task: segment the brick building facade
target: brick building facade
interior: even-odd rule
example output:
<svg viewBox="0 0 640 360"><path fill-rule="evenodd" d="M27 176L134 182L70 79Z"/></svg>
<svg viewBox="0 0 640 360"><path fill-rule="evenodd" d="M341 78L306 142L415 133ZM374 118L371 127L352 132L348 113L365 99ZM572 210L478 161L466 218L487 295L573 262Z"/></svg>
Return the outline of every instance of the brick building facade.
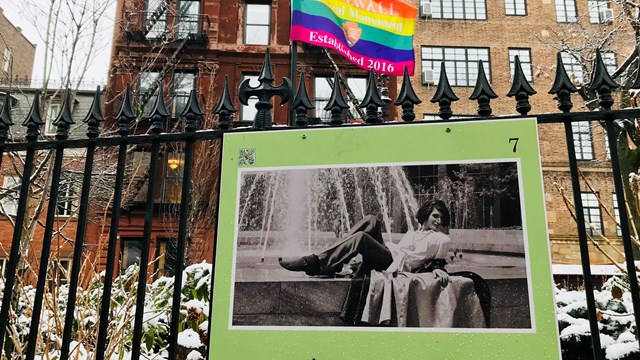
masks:
<svg viewBox="0 0 640 360"><path fill-rule="evenodd" d="M0 78L5 78L9 77L14 78L18 77L23 78L31 77L35 55L36 45L32 43L22 34L22 30L14 25L5 17L0 7L0 52Z"/></svg>
<svg viewBox="0 0 640 360"><path fill-rule="evenodd" d="M621 10L607 1L539 0L480 0L460 2L454 1L432 0L423 8L424 1L413 1L420 10L414 38L416 73L412 80L414 84L424 84L415 87L418 95L423 101L416 110L431 119L438 111L438 106L427 101L434 95L439 75L440 61L444 60L449 79L457 96L461 99L452 106L455 115L474 115L478 104L468 99L475 84L475 59L482 59L493 89L500 97L491 102L494 115L516 114L514 99L506 97L511 85L512 69L515 54L519 54L526 75L538 93L531 98L532 114L558 111L553 96L547 93L554 81L557 53L559 49L585 46L587 37L596 33L598 38L620 25L614 15ZM563 200L558 187L562 187L572 203L571 182L567 158L564 126L560 124L545 124L538 127L548 224L553 263L558 264L580 264L580 256L576 226ZM601 199L604 207L599 207L585 180L581 180L581 189L590 220L610 239L616 248L622 249L615 222L606 212L614 213L613 185L604 130L597 122L574 124L574 134L580 170ZM611 47L602 53L611 74L633 47L633 42L620 41L631 35L622 31ZM565 68L575 83L588 83L587 72L567 53L563 57ZM590 255L593 264L605 264L611 262L591 245ZM594 237L615 260L622 261L622 257L595 234ZM588 111L580 97L574 94L574 111ZM593 59L583 59L589 68ZM455 4L452 11L446 4ZM585 52L588 57L594 53Z"/></svg>
<svg viewBox="0 0 640 360"><path fill-rule="evenodd" d="M231 96L237 109L236 125L250 124L254 111L238 102L237 92L241 81L258 75L266 49L270 49L275 79L291 75L289 31L291 10L289 1L235 1L205 0L201 1L119 0L117 11L117 24L114 39L109 100L124 89L126 83L132 83L136 105L146 114L159 86L163 87L174 118L184 103L181 99L194 87L202 94L201 101L208 118L220 95L224 77L228 76ZM449 78L456 93L462 100L453 105L454 113L461 115L476 115L476 103L467 100L475 85L474 59L483 59L493 88L501 97L492 101L493 115L515 114L515 100L506 97L511 82L510 59L519 54L538 93L532 99L533 113L557 112L555 101L547 93L555 74L555 58L558 35L579 24L589 31L605 31L614 26L600 2L588 2L597 6L595 24L587 3L570 0L475 0L469 1L433 0L423 7L424 1L412 0L419 10L414 41L416 69L412 82L423 103L416 108L416 113L430 120L437 112L437 106L429 102L434 93L441 60L451 60ZM555 184L564 187L570 197L570 182L563 128L558 125L540 125L539 134L545 184L546 202L553 262L559 264L579 264L577 230ZM613 188L602 129L595 123L576 125L575 132L581 134L581 167L609 210L613 212ZM333 68L321 49L299 44L296 71L304 70L307 88L317 108L311 115L321 121L327 117L321 110L330 90L325 78L331 76ZM134 244L141 240L143 213L140 206L134 206L120 224L120 233ZM593 206L592 195L584 193L591 220L602 223L604 235L613 236L613 246L620 247L615 224L597 204ZM357 97L364 95L364 73L333 52L333 57ZM173 236L164 231L161 219L155 218L150 257L158 255L161 250L158 240ZM289 123L289 108L274 106L273 116L275 123ZM210 257L212 239L208 236L196 241L203 257ZM395 100L400 79L390 78L388 82L389 96ZM594 250L591 257L594 264L607 264L606 258ZM611 63L627 49L621 48L604 57ZM114 113L117 99L104 111L108 116ZM576 96L574 100L576 110L583 102ZM138 125L137 131L144 131L144 121ZM395 109L389 118L395 119ZM448 59L451 54L460 58Z"/></svg>

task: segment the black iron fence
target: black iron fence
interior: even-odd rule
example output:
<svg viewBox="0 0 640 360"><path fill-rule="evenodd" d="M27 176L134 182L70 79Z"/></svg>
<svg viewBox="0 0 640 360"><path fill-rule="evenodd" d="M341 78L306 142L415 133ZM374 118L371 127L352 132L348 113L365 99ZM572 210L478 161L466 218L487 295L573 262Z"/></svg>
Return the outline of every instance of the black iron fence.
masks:
<svg viewBox="0 0 640 360"><path fill-rule="evenodd" d="M259 80L261 85L253 88L246 81L240 86L239 98L244 105L252 95L258 98L256 120L252 129L232 129L232 115L235 111L226 79L220 101L214 111L219 116L218 129L199 129L198 122L204 115L198 103L196 93L192 92L180 115L182 132L162 134L171 115L166 107L161 86L150 116L144 120L150 122L149 135L130 134L137 113L132 108L129 87L122 93L122 105L114 116L118 128L116 137L100 137L100 126L103 121L98 90L91 109L84 120L87 126L86 139L68 139L70 127L74 122L70 114L70 95L67 91L63 108L55 123L57 130L54 141L40 141L40 128L44 124L40 110L39 95L35 97L31 112L22 124L26 129L26 141L8 141L11 125L10 102L6 101L0 113L0 150L2 155L17 151L24 152L22 178L29 179L34 170L33 160L39 150L52 150L54 155L49 196L33 308L25 353L27 359L33 359L36 353L54 225L64 153L76 149L84 150L82 181L70 277L70 283L61 349L61 359L68 359L74 324L74 312L84 247L87 237L87 219L92 210L90 194L97 147L117 149L113 194L110 203L110 220L104 282L102 286L98 334L95 340L96 358L102 360L105 356L104 350L110 340L107 335L110 317L110 308L122 203L123 185L127 179L126 164L127 149L137 144L149 148L148 184L154 184L159 173L158 162L162 144L179 143L183 145L183 171L179 209L189 209L193 161L205 161L194 157L194 148L199 141L221 140L226 132L258 131L267 129L275 131L308 125L307 112L314 107L305 89L303 73L297 92L286 78L281 86L274 86L268 51ZM602 359L597 317L593 289L579 178L571 123L578 121L602 121L608 133L614 185L618 204L625 204L621 172L616 147L614 122L622 122L627 126L634 126L628 119L640 118L640 108L611 110L613 103L612 93L618 86L610 77L598 52L589 89L598 94L599 111L571 113L571 94L578 90L569 80L559 55L556 78L550 93L554 95L561 113L532 115L540 123L564 123L576 214L594 357ZM23 181L20 187L9 258L7 262L0 318L0 347L8 358L14 349L8 345L7 327L10 317L17 265L22 255L20 250L28 208L29 181ZM627 211L624 206L619 206L620 223L636 323L640 325L640 300ZM143 326L145 293L148 276L146 266L141 266L138 280L131 352L133 359L140 359ZM379 108L388 105L382 100L371 71L365 96L360 106L366 110L366 124L378 126L401 126L402 122L382 123ZM528 98L536 93L526 80L516 57L515 76L508 97L515 97L516 109L521 116L527 116L531 109ZM478 121L492 116L491 100L497 97L487 80L480 61L478 81L470 99L478 102ZM438 103L440 121L451 121L453 114L451 104L458 100L450 85L443 65L439 83L431 102ZM420 103L405 72L403 83L394 105L401 106L403 123L415 120L414 105ZM283 103L290 101L296 116L291 127L271 127L271 97L279 95ZM148 186L146 195L143 240L140 263L147 265L154 210L155 186ZM174 285L168 344L168 359L176 359L181 287ZM324 110L331 112L330 125L335 126L363 126L343 124L344 111L349 108L339 86L335 86ZM177 223L176 259L185 259L187 226L187 211L180 211ZM183 261L174 261L175 284L182 284ZM640 78L634 83L634 88L640 88Z"/></svg>

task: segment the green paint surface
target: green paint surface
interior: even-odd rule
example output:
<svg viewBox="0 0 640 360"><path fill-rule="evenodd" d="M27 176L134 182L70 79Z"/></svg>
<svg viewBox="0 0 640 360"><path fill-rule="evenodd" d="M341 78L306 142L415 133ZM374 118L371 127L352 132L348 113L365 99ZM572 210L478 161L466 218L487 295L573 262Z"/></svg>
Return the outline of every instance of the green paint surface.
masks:
<svg viewBox="0 0 640 360"><path fill-rule="evenodd" d="M324 128L227 134L224 138L219 222L216 246L216 262L213 315L210 325L211 337L210 360L240 359L309 359L395 359L560 359L552 279L537 134L536 119L477 122L437 123L374 127ZM519 159L522 197L524 201L523 221L530 270L529 277L533 303L534 329L526 332L503 329L438 329L434 331L428 329L358 328L342 327L324 328L231 328L230 322L233 261L235 245L235 225L240 162L243 168L265 168L362 164L375 164L488 162L497 159ZM247 149L253 149L251 161L239 160L240 154L247 154ZM515 140L509 138L518 138L514 153Z"/></svg>

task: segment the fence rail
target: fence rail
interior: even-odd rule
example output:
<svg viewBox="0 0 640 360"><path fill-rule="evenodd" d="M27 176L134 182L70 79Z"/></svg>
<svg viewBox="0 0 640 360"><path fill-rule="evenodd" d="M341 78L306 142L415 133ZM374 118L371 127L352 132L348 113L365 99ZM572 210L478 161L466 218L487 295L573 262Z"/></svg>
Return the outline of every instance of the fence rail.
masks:
<svg viewBox="0 0 640 360"><path fill-rule="evenodd" d="M306 92L303 73L296 94L288 79L279 87L273 86L271 76L260 76L260 86L252 87L246 82L240 86L239 99L244 105L252 95L258 98L256 120L253 128L232 129L232 115L236 110L231 99L227 80L215 112L219 117L218 129L198 129L198 121L204 116L193 90L180 116L183 131L179 133L161 133L171 116L166 107L161 86L151 112L145 120L150 123L150 135L129 134L137 113L132 108L129 86L123 93L121 107L114 116L120 136L100 137L100 126L103 120L99 90L84 121L87 125L87 139L69 139L69 129L73 121L70 115L70 91L66 92L63 108L54 124L57 128L56 140L40 141L40 128L43 124L37 96L30 113L22 125L26 128L26 141L8 142L10 128L13 124L10 111L11 102L5 102L0 113L0 155L15 151L26 151L22 177L28 178L34 170L33 161L36 151L46 149L55 151L52 186L46 216L44 240L38 273L35 301L26 349L29 358L36 353L40 319L50 252L49 243L54 224L58 182L61 169L61 159L66 149L85 149L80 205L70 278L70 286L60 359L67 360L73 333L74 311L83 250L86 240L87 218L91 210L90 191L97 147L117 149L115 184L111 207L108 243L98 334L95 346L98 359L102 359L108 342L107 329L110 317L109 308L119 232L119 224L127 149L133 145L142 145L150 149L149 184L153 184L159 173L157 166L161 145L178 142L184 146L184 166L180 210L189 208L192 165L196 160L193 149L202 141L223 139L225 132L279 131L308 126L307 112L314 107ZM589 87L599 95L600 111L571 113L571 94L577 90L567 76L559 56L556 79L550 92L556 96L561 113L528 115L531 109L528 98L536 93L524 78L517 56L514 81L508 96L515 97L518 116L491 117L496 120L535 116L539 123L564 123L577 221L584 279L595 359L602 359L587 241L584 224L584 217L571 123L576 121L597 120L604 122L608 134L614 183L618 204L624 204L624 194L614 131L615 122L640 117L640 108L612 110L613 101L610 93L618 87L609 76L598 52L596 59L596 73ZM331 112L331 126L401 126L415 119L414 105L420 103L405 71L404 80L395 105L402 107L401 122L383 123L379 116L379 107L385 106L371 72L368 80L367 93L360 106L366 111L365 125L344 124L343 113L348 107L337 84L324 109ZM13 350L6 346L8 325L23 230L28 204L29 182L24 180L19 191L18 208L6 272L2 306L0 310L0 347L8 357ZM640 299L626 207L620 206L619 211L626 266L629 275L636 323L640 325ZM132 353L135 360L140 357L145 289L147 278L146 266L141 266L137 288ZM444 65L436 93L431 101L439 105L439 122L453 121L451 103L458 100L448 82ZM464 121L484 120L491 116L490 102L495 95L481 70L472 98L478 102L478 117ZM271 98L276 94L285 102L293 97L291 105L297 116L289 127L271 127ZM168 351L169 359L176 359L181 293L180 286L174 286ZM142 254L148 253L153 217L154 186L148 186L146 197ZM181 211L178 219L177 258L184 259L187 221L187 211ZM180 284L184 265L182 260L175 263L175 284ZM262 74L270 74L270 60L267 52ZM143 254L141 264L147 264L148 258ZM328 127L323 125L308 130Z"/></svg>

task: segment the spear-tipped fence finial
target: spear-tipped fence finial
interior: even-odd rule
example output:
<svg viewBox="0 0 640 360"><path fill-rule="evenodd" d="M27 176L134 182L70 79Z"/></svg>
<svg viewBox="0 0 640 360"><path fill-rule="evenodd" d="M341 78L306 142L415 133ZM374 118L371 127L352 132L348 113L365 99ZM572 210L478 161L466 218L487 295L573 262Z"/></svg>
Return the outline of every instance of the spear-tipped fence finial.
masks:
<svg viewBox="0 0 640 360"><path fill-rule="evenodd" d="M166 107L164 99L164 92L163 87L161 84L158 88L156 97L154 105L151 112L146 119L151 121L151 125L149 129L152 133L157 134L161 133L164 128L164 123L169 119L170 115Z"/></svg>
<svg viewBox="0 0 640 360"><path fill-rule="evenodd" d="M555 99L559 102L557 106L562 112L569 112L573 106L571 99L571 94L577 92L577 88L573 85L566 72L562 58L562 53L558 52L556 56L557 59L556 64L556 73L554 83L548 93L555 95Z"/></svg>
<svg viewBox="0 0 640 360"><path fill-rule="evenodd" d="M34 92L34 96L30 111L27 117L22 125L26 127L27 129L25 138L31 142L36 141L40 133L40 127L45 123L42 119L40 105L41 102L40 97L40 90L38 89Z"/></svg>
<svg viewBox="0 0 640 360"><path fill-rule="evenodd" d="M453 114L451 107L452 102L458 101L459 99L455 94L452 89L449 82L445 67L445 63L441 62L440 72L440 76L437 88L435 93L433 97L430 101L433 103L439 103L439 111L438 113L439 117L445 120L450 119Z"/></svg>
<svg viewBox="0 0 640 360"><path fill-rule="evenodd" d="M197 127L197 122L201 119L204 114L199 105L196 92L193 88L190 92L189 99L185 107L181 113L181 117L185 119L185 132L192 132L196 131Z"/></svg>
<svg viewBox="0 0 640 360"><path fill-rule="evenodd" d="M596 56L595 63L593 67L592 79L589 85L589 89L598 92L599 104L603 109L610 110L614 102L611 92L620 86L613 80L608 72L601 56L600 49L596 49Z"/></svg>
<svg viewBox="0 0 640 360"><path fill-rule="evenodd" d="M223 130L229 129L231 125L231 114L237 112L237 110L234 106L230 94L229 86L228 81L228 77L226 74L224 80L223 90L222 94L218 103L214 110L214 114L217 114L219 117L218 123L218 127Z"/></svg>
<svg viewBox="0 0 640 360"><path fill-rule="evenodd" d="M289 79L284 76L282 85L278 86L273 86L273 78L270 59L270 51L267 49L261 72L258 79L260 85L256 87L251 87L249 79L244 80L239 87L239 100L244 105L248 105L248 101L250 97L255 96L259 99L255 106L257 111L254 121L254 128L259 129L268 128L272 126L271 110L273 106L269 100L274 96L280 96L281 100L280 105L287 103L291 99L293 85Z"/></svg>
<svg viewBox="0 0 640 360"><path fill-rule="evenodd" d="M515 96L517 102L516 105L516 110L524 117L531 110L531 106L529 102L529 97L537 93L531 86L524 74L519 56L520 55L516 55L515 58L514 71L514 75L511 90L508 92L507 97L511 97Z"/></svg>
<svg viewBox="0 0 640 360"><path fill-rule="evenodd" d="M364 97L359 107L362 108L366 108L366 116L365 123L381 123L382 121L378 116L378 108L385 106L385 104L381 97L380 93L376 84L374 70L370 69L367 81L367 89Z"/></svg>
<svg viewBox="0 0 640 360"><path fill-rule="evenodd" d="M410 122L414 120L415 118L414 106L422 102L418 97L415 92L412 86L409 75L408 69L405 65L404 69L403 82L398 97L394 103L396 105L402 106L403 111L402 116L403 121Z"/></svg>
<svg viewBox="0 0 640 360"><path fill-rule="evenodd" d="M132 108L130 97L131 88L130 90L130 84L127 84L124 91L122 95L123 99L120 108L115 117L118 122L118 135L125 136L129 134L131 122L136 118L136 116Z"/></svg>
<svg viewBox="0 0 640 360"><path fill-rule="evenodd" d="M303 127L308 125L308 121L307 112L310 110L315 108L311 102L308 95L306 88L305 81L305 74L303 70L300 75L300 79L297 93L291 105L295 109L296 113L296 118L295 122L298 127Z"/></svg>
<svg viewBox="0 0 640 360"><path fill-rule="evenodd" d="M491 87L487 79L484 69L483 62L482 60L478 60L478 75L475 87L473 92L469 99L472 100L477 100L478 104L478 115L485 117L489 117L492 112L490 105L490 100L498 97Z"/></svg>
<svg viewBox="0 0 640 360"><path fill-rule="evenodd" d="M343 123L342 116L342 111L348 109L349 107L345 100L340 87L339 75L337 71L334 71L334 75L333 82L334 85L329 100L323 110L331 111L331 118L330 125L340 125Z"/></svg>
<svg viewBox="0 0 640 360"><path fill-rule="evenodd" d="M100 123L105 121L101 111L101 91L100 86L97 86L93 101L90 109L88 113L83 122L87 124L87 130L86 135L90 138L97 138L99 135L99 129Z"/></svg>
<svg viewBox="0 0 640 360"><path fill-rule="evenodd" d="M57 117L52 124L56 126L56 131L55 138L59 140L64 140L68 138L69 134L69 130L71 125L76 124L72 117L71 112L72 105L71 104L71 92L68 88L65 91L61 110Z"/></svg>
<svg viewBox="0 0 640 360"><path fill-rule="evenodd" d="M11 98L10 91L6 91L4 95L4 102L2 107L0 110L0 145L5 143L9 136L9 131L10 127L14 124L12 120L11 113Z"/></svg>

